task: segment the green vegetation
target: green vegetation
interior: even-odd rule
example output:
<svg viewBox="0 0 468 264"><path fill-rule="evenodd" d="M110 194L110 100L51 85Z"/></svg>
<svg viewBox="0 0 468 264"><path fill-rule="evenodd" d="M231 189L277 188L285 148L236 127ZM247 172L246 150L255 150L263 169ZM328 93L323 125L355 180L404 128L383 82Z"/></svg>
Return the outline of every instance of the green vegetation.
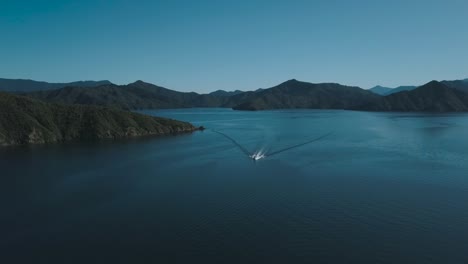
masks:
<svg viewBox="0 0 468 264"><path fill-rule="evenodd" d="M468 85L468 80L435 82L435 81L419 87L409 86L402 86L395 88L376 87L372 90L365 90L358 87L346 86L334 83L323 83L315 84L293 80L289 80L274 87L247 92L236 91L232 92L218 91L208 94L200 94L175 91L140 81L126 85L107 84L92 88L80 87L67 87L60 89L35 92L24 94L47 102L56 103L103 106L129 110L144 109L207 107L227 107L240 110L299 109L340 109L374 111L426 111L437 112L468 111L468 103L467 99ZM376 93L384 93L380 95Z"/></svg>
<svg viewBox="0 0 468 264"><path fill-rule="evenodd" d="M44 90L58 89L63 88L68 86L91 87L95 87L97 86L111 84L111 82L106 80L100 81L81 81L66 83L51 83L39 81L20 79L10 79L0 78L0 91L13 92L30 92Z"/></svg>
<svg viewBox="0 0 468 264"><path fill-rule="evenodd" d="M356 87L344 86L339 84L331 83L314 84L295 80L290 80L270 89L265 89L255 93L242 103L233 108L237 110L255 110L278 109L302 108L317 109L349 109L372 101L379 97L379 96L369 91Z"/></svg>
<svg viewBox="0 0 468 264"><path fill-rule="evenodd" d="M468 94L456 89L449 87L443 83L435 81L433 81L410 91L404 91L377 98L377 99L367 104L355 108L356 110L377 111L394 111L411 112L415 111L426 112L457 112L468 111Z"/></svg>
<svg viewBox="0 0 468 264"><path fill-rule="evenodd" d="M162 135L193 131L198 129L188 123L168 119L153 117L131 112L94 106L51 104L26 97L0 92L0 145L36 144L80 140L115 139L151 135Z"/></svg>
<svg viewBox="0 0 468 264"><path fill-rule="evenodd" d="M219 91L209 94L200 94L192 92L180 92L140 81L126 85L116 85L112 84L95 87L91 89L83 87L67 87L60 89L42 91L24 94L24 95L42 100L47 102L71 104L91 105L106 106L129 110L148 109L182 108L203 107L232 107L249 98L256 92L243 92L239 91L229 92Z"/></svg>
<svg viewBox="0 0 468 264"><path fill-rule="evenodd" d="M370 91L380 95L384 96L399 92L404 91L409 91L414 89L418 87L414 86L399 86L395 88L384 87L380 86L376 86L368 90Z"/></svg>
<svg viewBox="0 0 468 264"><path fill-rule="evenodd" d="M55 102L71 104L110 106L123 109L150 109L173 108L202 107L216 107L225 105L229 97L220 97L209 95L202 95L195 93L190 93L178 92L140 81L125 85L113 85L115 84L104 85L91 89L83 87L68 87L61 89L36 92L27 94L29 96L49 102Z"/></svg>
<svg viewBox="0 0 468 264"><path fill-rule="evenodd" d="M468 91L468 88L464 90L468 85L468 81L447 81L441 82L433 81L417 88L406 86L402 86L394 89L396 93L389 93L389 95L383 96L355 87L350 87L337 84L313 84L294 80L290 80L277 86L257 93L244 102L234 107L234 109L245 110L281 109L294 108L327 109L341 109L371 111L433 112L457 112L468 111L468 93L462 91Z"/></svg>

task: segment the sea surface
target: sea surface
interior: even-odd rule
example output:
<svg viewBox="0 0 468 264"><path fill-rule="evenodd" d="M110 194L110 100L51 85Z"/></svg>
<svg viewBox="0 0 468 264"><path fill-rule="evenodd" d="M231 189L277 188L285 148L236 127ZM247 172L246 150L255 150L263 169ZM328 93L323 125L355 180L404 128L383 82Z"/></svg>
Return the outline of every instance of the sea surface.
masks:
<svg viewBox="0 0 468 264"><path fill-rule="evenodd" d="M5 148L0 148L0 263L468 263L468 114L383 113L321 110L299 110L246 112L227 109L177 109L142 111L147 114L187 121L204 126L206 130L183 135L129 140ZM260 152L265 156L255 162L249 155Z"/></svg>

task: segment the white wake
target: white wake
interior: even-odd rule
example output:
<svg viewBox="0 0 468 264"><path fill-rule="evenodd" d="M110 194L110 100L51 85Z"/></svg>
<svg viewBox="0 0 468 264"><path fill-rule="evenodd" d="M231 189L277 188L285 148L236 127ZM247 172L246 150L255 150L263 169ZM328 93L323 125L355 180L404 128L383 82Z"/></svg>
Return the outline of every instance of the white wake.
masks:
<svg viewBox="0 0 468 264"><path fill-rule="evenodd" d="M249 157L253 159L254 160L259 160L266 157L266 154L264 150L262 149L260 150L259 150L255 152Z"/></svg>

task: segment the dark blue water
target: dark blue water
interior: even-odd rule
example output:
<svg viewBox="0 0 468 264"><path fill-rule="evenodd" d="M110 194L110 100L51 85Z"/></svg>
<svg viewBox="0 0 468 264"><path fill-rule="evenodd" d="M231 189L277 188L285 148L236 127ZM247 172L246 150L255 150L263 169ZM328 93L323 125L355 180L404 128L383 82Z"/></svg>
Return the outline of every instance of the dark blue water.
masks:
<svg viewBox="0 0 468 264"><path fill-rule="evenodd" d="M144 112L151 114L189 121L207 127L205 131L186 135L112 142L25 147L0 149L0 262L8 263L333 263L468 263L468 114L444 115L301 110L293 111L240 112L224 109L185 109ZM261 149L270 153L332 134L309 144L294 148L254 162L231 141L213 130L224 133L251 153Z"/></svg>

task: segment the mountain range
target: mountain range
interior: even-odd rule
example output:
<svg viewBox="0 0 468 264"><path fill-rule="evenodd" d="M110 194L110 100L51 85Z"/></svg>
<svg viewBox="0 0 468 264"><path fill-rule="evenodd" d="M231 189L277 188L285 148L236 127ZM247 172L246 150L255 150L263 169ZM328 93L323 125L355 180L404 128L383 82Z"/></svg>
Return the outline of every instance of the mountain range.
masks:
<svg viewBox="0 0 468 264"><path fill-rule="evenodd" d="M380 86L378 85L368 90L370 91L380 95L382 95L384 96L399 92L404 91L409 91L414 89L418 87L416 86L399 86L395 88L392 88Z"/></svg>
<svg viewBox="0 0 468 264"><path fill-rule="evenodd" d="M107 85L112 83L106 80L98 81L80 81L65 83L51 83L40 81L29 80L23 79L10 79L0 78L0 91L15 92L30 92L43 90L47 90L58 89L69 86L88 87L94 87L102 85Z"/></svg>
<svg viewBox="0 0 468 264"><path fill-rule="evenodd" d="M348 109L357 107L360 105L368 103L378 98L378 96L371 92L358 87L346 86L334 83L326 83L316 84L298 81L293 79L271 88L262 90L254 93L233 108L237 110L258 110L277 109L300 108L325 109Z"/></svg>
<svg viewBox="0 0 468 264"><path fill-rule="evenodd" d="M248 98L247 101L235 106L234 109L241 110L254 110L296 108L331 109L340 109L366 111L438 112L455 112L468 111L468 80L456 81L442 81L444 82L433 81L418 87L401 86L401 91L382 96L357 87L350 87L337 84L314 84L290 80L275 87L261 91Z"/></svg>
<svg viewBox="0 0 468 264"><path fill-rule="evenodd" d="M450 87L442 82L432 81L428 83L412 90L399 92L385 96L382 96L366 104L354 108L355 110L376 111L397 111L406 112L410 111L429 112L455 112L468 111L468 94L457 89Z"/></svg>
<svg viewBox="0 0 468 264"><path fill-rule="evenodd" d="M95 105L113 107L130 110L146 109L205 107L227 107L239 110L260 110L284 108L322 108L344 109L352 108L365 103L378 96L357 87L351 87L333 83L313 84L292 79L272 88L246 92L239 91L232 93L219 91L208 94L200 94L192 92L179 92L141 81L134 82L127 85L118 85L112 84L95 87L91 89L80 87L67 87L60 89L26 93L25 95L48 102L70 104Z"/></svg>
<svg viewBox="0 0 468 264"><path fill-rule="evenodd" d="M49 102L71 104L96 105L114 107L127 110L146 109L180 108L201 107L233 107L256 92L242 92L232 95L224 94L219 96L220 92L213 94L200 94L193 92L179 92L141 81L137 81L126 85L119 85L111 84L98 86L91 89L87 88L70 86L61 89L41 91L29 93L24 93L24 95Z"/></svg>
<svg viewBox="0 0 468 264"><path fill-rule="evenodd" d="M401 86L393 89L386 87L378 86L366 91L358 87L348 86L335 83L322 83L314 84L293 79L270 88L244 92L238 90L231 92L219 90L208 94L200 94L193 92L180 92L141 81L137 81L126 85L118 85L107 83L93 87L67 86L62 88L20 93L23 95L51 103L105 106L127 110L173 108L208 107L226 107L238 110L260 110L298 108L327 109L348 109L370 111L464 111L462 106L457 102L465 102L464 94L468 91L468 79L452 81L433 82L419 87L409 86ZM33 89L24 86L24 90ZM435 90L442 90L436 94ZM100 82L89 82L96 84Z"/></svg>
<svg viewBox="0 0 468 264"><path fill-rule="evenodd" d="M380 95L384 96L403 91L410 91L417 88L419 86L399 86L395 88L384 87L379 85L378 85L368 90L370 91ZM459 80L449 81L445 80L440 82L442 83L449 87L453 88L466 92L468 92L468 79L462 79L464 80Z"/></svg>
<svg viewBox="0 0 468 264"><path fill-rule="evenodd" d="M309 83L292 79L270 88L244 92L238 90L231 92L219 90L209 94L200 94L193 92L179 92L141 81L137 81L126 85L116 85L106 81L95 82L91 81L62 84L51 84L26 80L12 80L0 79L3 84L10 83L12 88L1 87L14 93L0 92L0 145L11 145L37 143L61 142L65 141L131 137L149 135L163 135L197 130L192 124L179 121L147 116L125 110L172 108L205 107L228 107L237 110L258 110L306 108L313 109L341 109L365 111L390 111L455 112L468 111L468 79L451 81L432 81L419 87L403 86L393 89L380 86L370 90L333 83ZM41 86L44 90L37 91Z"/></svg>

